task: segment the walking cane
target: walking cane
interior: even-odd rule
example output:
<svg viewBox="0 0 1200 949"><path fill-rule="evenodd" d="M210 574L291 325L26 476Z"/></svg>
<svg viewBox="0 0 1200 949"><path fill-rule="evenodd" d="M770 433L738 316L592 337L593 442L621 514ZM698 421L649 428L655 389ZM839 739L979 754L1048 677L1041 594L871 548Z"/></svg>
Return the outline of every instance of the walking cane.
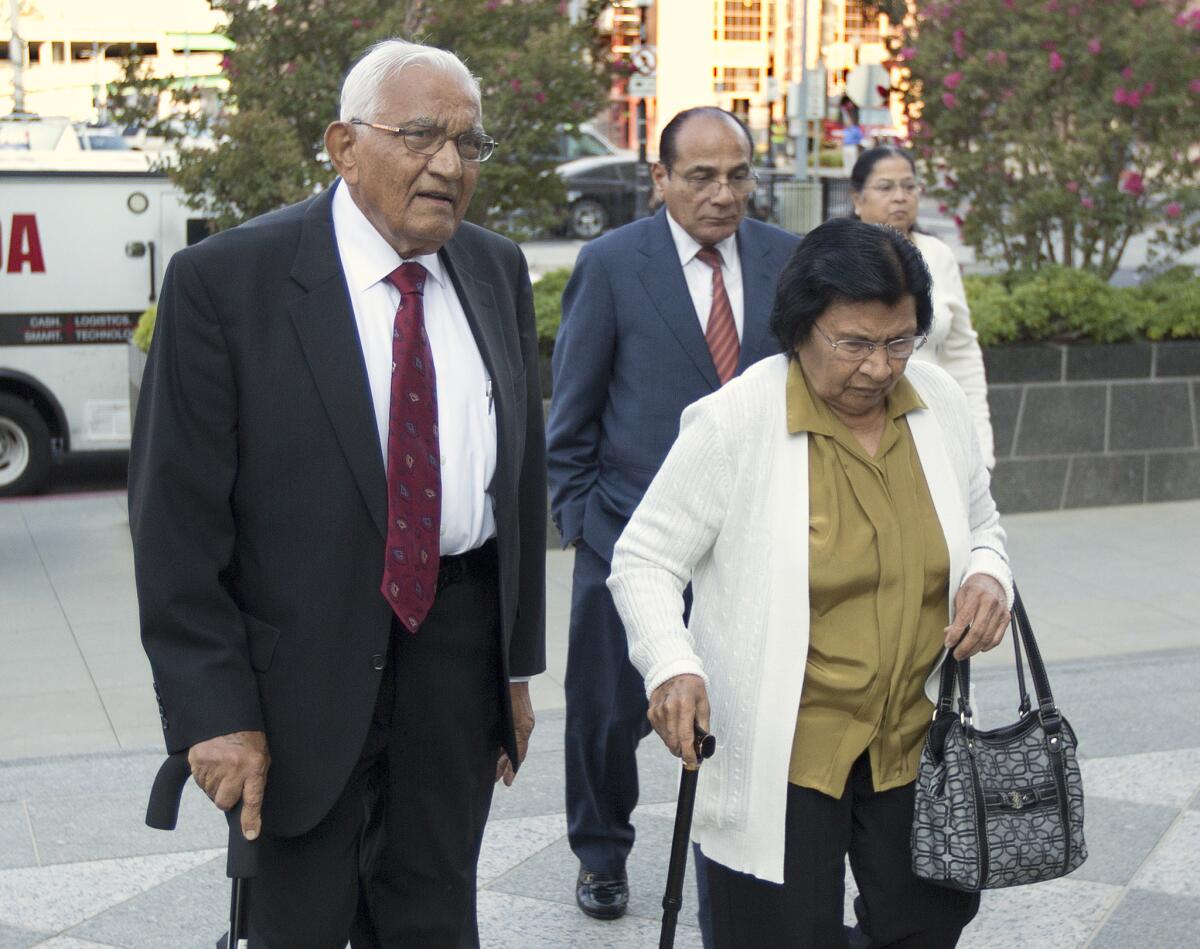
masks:
<svg viewBox="0 0 1200 949"><path fill-rule="evenodd" d="M716 738L695 725L696 770L684 768L681 777L666 887L662 903L663 913L660 935L659 949L673 949L677 920L682 904L682 896L696 789L700 763L713 755L716 749Z"/></svg>
<svg viewBox="0 0 1200 949"><path fill-rule="evenodd" d="M229 931L216 942L217 949L248 949L248 936L246 930L248 904L250 892L249 881L257 873L257 849L242 834L240 822L242 801L226 814L229 827L229 835L227 859L227 875L232 881ZM182 791L190 775L186 751L169 756L159 770L154 780L146 813L146 824L155 829L172 830L176 827Z"/></svg>

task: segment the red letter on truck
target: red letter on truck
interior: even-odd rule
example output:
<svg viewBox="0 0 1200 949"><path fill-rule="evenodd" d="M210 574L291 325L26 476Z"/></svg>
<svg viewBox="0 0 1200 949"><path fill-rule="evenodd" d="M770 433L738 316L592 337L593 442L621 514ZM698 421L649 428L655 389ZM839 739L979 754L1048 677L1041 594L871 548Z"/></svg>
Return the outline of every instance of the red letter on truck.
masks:
<svg viewBox="0 0 1200 949"><path fill-rule="evenodd" d="M45 273L45 266L35 214L14 214L12 218L9 251L7 269L7 273L20 273L27 262L31 273Z"/></svg>

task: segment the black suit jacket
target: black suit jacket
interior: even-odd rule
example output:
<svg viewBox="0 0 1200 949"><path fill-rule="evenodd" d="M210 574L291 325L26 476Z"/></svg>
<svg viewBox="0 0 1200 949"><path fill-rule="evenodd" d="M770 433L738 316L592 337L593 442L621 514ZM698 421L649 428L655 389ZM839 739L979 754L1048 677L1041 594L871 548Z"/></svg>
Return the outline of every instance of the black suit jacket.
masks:
<svg viewBox="0 0 1200 949"><path fill-rule="evenodd" d="M331 190L213 237L176 255L168 268L134 428L129 500L143 639L153 670L168 751L183 750L204 739L241 730L266 730L272 758L263 813L267 830L288 836L312 828L334 803L359 755L372 714L392 626L391 609L379 591L385 554L386 476L353 313L334 238ZM525 260L514 243L465 222L441 252L493 382L499 455L491 489L497 522L502 650L507 675L530 675L544 670L545 441L532 298ZM516 761L511 712L504 687L504 746Z"/></svg>

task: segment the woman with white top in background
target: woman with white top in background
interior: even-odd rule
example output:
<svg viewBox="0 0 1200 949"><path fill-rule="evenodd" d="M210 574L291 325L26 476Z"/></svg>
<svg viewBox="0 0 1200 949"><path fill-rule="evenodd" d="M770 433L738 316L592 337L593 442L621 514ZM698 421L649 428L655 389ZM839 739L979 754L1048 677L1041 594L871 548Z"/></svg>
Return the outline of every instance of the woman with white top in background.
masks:
<svg viewBox="0 0 1200 949"><path fill-rule="evenodd" d="M984 363L976 332L973 328L959 267L951 249L935 237L916 229L918 206L922 190L911 153L894 146L880 146L862 152L851 171L850 184L856 217L867 223L889 225L900 231L919 249L933 278L933 323L928 332L928 344L913 358L931 361L945 369L961 387L966 395L987 469L993 469L995 461Z"/></svg>

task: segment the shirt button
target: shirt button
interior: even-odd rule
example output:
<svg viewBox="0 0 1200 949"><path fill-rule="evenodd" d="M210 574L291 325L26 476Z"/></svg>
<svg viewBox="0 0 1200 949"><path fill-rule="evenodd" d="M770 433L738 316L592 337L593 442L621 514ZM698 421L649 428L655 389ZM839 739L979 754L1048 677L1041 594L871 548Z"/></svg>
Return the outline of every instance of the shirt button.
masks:
<svg viewBox="0 0 1200 949"><path fill-rule="evenodd" d="M385 663L385 659L383 655L379 654L376 654L371 657L371 664L373 669L377 671L383 670Z"/></svg>

